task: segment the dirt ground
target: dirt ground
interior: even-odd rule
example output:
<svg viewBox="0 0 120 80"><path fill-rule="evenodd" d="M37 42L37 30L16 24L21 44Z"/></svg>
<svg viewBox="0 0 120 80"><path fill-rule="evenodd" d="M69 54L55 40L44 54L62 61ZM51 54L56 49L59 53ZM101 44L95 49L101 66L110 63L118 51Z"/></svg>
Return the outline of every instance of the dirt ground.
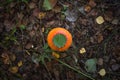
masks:
<svg viewBox="0 0 120 80"><path fill-rule="evenodd" d="M0 80L120 80L120 0L0 0ZM61 27L67 29L71 33L73 40L71 47L67 51L63 52L59 52L51 50L47 43L47 36L50 30L56 27ZM52 53L55 53L59 58L55 56L53 57Z"/></svg>

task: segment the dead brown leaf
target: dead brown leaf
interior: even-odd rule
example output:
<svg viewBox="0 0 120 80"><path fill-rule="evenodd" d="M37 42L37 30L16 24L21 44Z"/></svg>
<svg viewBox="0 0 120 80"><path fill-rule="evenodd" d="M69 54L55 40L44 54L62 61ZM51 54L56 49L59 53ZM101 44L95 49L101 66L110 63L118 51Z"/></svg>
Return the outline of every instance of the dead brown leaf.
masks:
<svg viewBox="0 0 120 80"><path fill-rule="evenodd" d="M16 59L16 55L12 53L10 55L10 59L11 61L15 61Z"/></svg>
<svg viewBox="0 0 120 80"><path fill-rule="evenodd" d="M91 7L95 7L96 6L96 2L95 4L94 0L89 0L89 3L88 3Z"/></svg>
<svg viewBox="0 0 120 80"><path fill-rule="evenodd" d="M36 17L38 17L40 10L37 8L36 7L33 11L33 14L32 15Z"/></svg>
<svg viewBox="0 0 120 80"><path fill-rule="evenodd" d="M10 31L13 27L13 26L12 22L8 20L4 20L4 24L7 31Z"/></svg>
<svg viewBox="0 0 120 80"><path fill-rule="evenodd" d="M112 11L107 11L106 13L105 11L104 17L106 21L112 21L113 17L113 15Z"/></svg>
<svg viewBox="0 0 120 80"><path fill-rule="evenodd" d="M56 80L61 80L59 79L60 75L60 72L54 68L53 70Z"/></svg>
<svg viewBox="0 0 120 80"><path fill-rule="evenodd" d="M32 3L29 3L29 8L32 9L36 7L36 4L34 2L30 2Z"/></svg>
<svg viewBox="0 0 120 80"><path fill-rule="evenodd" d="M103 58L99 58L97 63L99 64L97 65L103 65Z"/></svg>
<svg viewBox="0 0 120 80"><path fill-rule="evenodd" d="M21 20L22 20L24 16L23 13L17 13L17 15L20 21Z"/></svg>
<svg viewBox="0 0 120 80"><path fill-rule="evenodd" d="M4 54L3 52L1 56L4 63L5 64L10 64L10 60L9 55L5 52Z"/></svg>
<svg viewBox="0 0 120 80"><path fill-rule="evenodd" d="M33 30L29 32L30 37L33 37L35 35L35 31Z"/></svg>
<svg viewBox="0 0 120 80"><path fill-rule="evenodd" d="M86 12L90 12L91 11L91 7L88 5L87 4L84 8L84 9Z"/></svg>
<svg viewBox="0 0 120 80"><path fill-rule="evenodd" d="M94 9L93 9L86 15L89 16L97 16L98 15L98 11Z"/></svg>
<svg viewBox="0 0 120 80"><path fill-rule="evenodd" d="M56 13L62 12L61 11L62 8L60 6L56 6L51 10L54 11Z"/></svg>
<svg viewBox="0 0 120 80"><path fill-rule="evenodd" d="M25 47L27 49L28 49L32 48L33 44L32 43L28 43Z"/></svg>
<svg viewBox="0 0 120 80"><path fill-rule="evenodd" d="M44 12L39 12L38 18L40 19L44 19L46 15L46 13Z"/></svg>
<svg viewBox="0 0 120 80"><path fill-rule="evenodd" d="M57 1L58 0L49 0L50 4L51 4L52 8L56 5Z"/></svg>
<svg viewBox="0 0 120 80"><path fill-rule="evenodd" d="M100 44L102 40L103 42L103 35L102 34L98 34L97 37L98 44L99 42Z"/></svg>
<svg viewBox="0 0 120 80"><path fill-rule="evenodd" d="M86 19L82 19L80 18L79 20L81 24L86 26L88 22L88 20Z"/></svg>
<svg viewBox="0 0 120 80"><path fill-rule="evenodd" d="M9 70L11 73L17 73L18 71L18 67L16 66L12 66L14 67L10 67Z"/></svg>

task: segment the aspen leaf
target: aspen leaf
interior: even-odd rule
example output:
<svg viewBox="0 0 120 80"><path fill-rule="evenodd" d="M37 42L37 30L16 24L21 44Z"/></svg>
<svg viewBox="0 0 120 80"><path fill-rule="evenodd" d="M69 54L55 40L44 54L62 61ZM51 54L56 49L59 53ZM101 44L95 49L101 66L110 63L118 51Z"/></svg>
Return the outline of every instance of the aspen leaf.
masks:
<svg viewBox="0 0 120 80"><path fill-rule="evenodd" d="M43 26L42 28L42 32L45 32L45 28Z"/></svg>
<svg viewBox="0 0 120 80"><path fill-rule="evenodd" d="M59 34L57 35L53 38L53 41L56 47L57 46L59 48L63 47L65 45L66 41L66 39L64 35Z"/></svg>
<svg viewBox="0 0 120 80"><path fill-rule="evenodd" d="M106 72L105 69L101 69L98 73L101 75L99 76L105 76Z"/></svg>
<svg viewBox="0 0 120 80"><path fill-rule="evenodd" d="M40 12L38 16L39 19L41 19L45 18L46 14L45 12Z"/></svg>
<svg viewBox="0 0 120 80"><path fill-rule="evenodd" d="M54 56L56 58L60 58L60 55L58 53L54 52L52 52L52 56Z"/></svg>
<svg viewBox="0 0 120 80"><path fill-rule="evenodd" d="M96 21L99 25L100 24L104 23L104 20L102 16L98 16L96 19Z"/></svg>
<svg viewBox="0 0 120 80"><path fill-rule="evenodd" d="M81 48L80 50L80 54L84 54L86 52L85 48Z"/></svg>
<svg viewBox="0 0 120 80"><path fill-rule="evenodd" d="M49 0L44 0L43 4L43 8L46 10L51 10L52 8L51 4L50 4Z"/></svg>
<svg viewBox="0 0 120 80"><path fill-rule="evenodd" d="M21 67L23 64L22 60L21 62L20 60L17 65L19 66L17 67Z"/></svg>
<svg viewBox="0 0 120 80"><path fill-rule="evenodd" d="M9 70L11 73L17 73L18 71L18 67L16 66L12 66L14 67L10 67Z"/></svg>
<svg viewBox="0 0 120 80"><path fill-rule="evenodd" d="M93 58L94 59L88 59L85 63L86 70L89 72L95 72L96 70L96 64L97 60Z"/></svg>

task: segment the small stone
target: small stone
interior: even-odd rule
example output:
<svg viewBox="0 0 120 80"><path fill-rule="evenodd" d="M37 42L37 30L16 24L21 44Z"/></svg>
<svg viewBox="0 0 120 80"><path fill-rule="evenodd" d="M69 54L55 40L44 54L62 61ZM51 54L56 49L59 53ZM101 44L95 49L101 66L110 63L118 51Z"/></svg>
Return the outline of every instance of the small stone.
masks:
<svg viewBox="0 0 120 80"><path fill-rule="evenodd" d="M111 66L113 71L118 71L116 70L120 69L120 65L118 64L114 64Z"/></svg>
<svg viewBox="0 0 120 80"><path fill-rule="evenodd" d="M112 24L113 24L117 25L119 22L119 20L117 19L113 19Z"/></svg>
<svg viewBox="0 0 120 80"><path fill-rule="evenodd" d="M29 43L24 47L27 49L33 48L31 47L34 46L30 43Z"/></svg>

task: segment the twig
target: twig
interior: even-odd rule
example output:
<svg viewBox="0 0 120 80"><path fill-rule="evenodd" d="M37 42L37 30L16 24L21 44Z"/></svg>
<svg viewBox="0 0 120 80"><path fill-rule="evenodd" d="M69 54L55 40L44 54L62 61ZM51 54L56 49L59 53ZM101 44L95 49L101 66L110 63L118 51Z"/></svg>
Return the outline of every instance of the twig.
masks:
<svg viewBox="0 0 120 80"><path fill-rule="evenodd" d="M77 69L73 67L72 67L69 65L58 59L56 59L56 60L65 66L79 73L80 74L81 74L86 77L92 80L96 80L90 76L89 76L86 74L85 74Z"/></svg>

